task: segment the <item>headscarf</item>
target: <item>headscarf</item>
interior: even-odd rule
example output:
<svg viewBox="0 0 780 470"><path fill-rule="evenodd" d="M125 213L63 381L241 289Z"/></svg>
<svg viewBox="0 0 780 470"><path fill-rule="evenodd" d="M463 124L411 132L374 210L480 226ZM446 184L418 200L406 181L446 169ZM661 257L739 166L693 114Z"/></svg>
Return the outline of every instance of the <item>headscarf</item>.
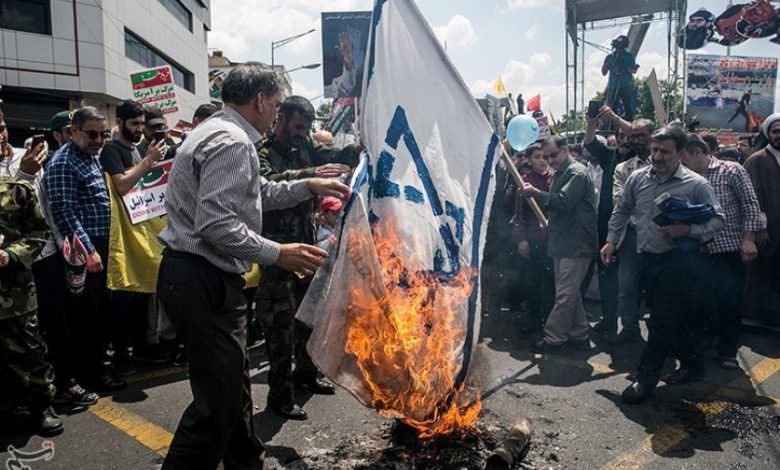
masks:
<svg viewBox="0 0 780 470"><path fill-rule="evenodd" d="M769 136L769 131L772 125L776 123L776 122L780 122L780 112L776 112L765 119L762 126L762 130L764 134L768 139Z"/></svg>

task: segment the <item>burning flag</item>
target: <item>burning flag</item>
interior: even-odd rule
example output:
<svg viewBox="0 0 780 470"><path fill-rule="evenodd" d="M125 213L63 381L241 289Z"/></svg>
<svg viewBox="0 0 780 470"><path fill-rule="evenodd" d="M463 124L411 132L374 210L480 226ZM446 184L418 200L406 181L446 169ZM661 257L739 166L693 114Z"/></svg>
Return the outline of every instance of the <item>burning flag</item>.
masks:
<svg viewBox="0 0 780 470"><path fill-rule="evenodd" d="M494 168L500 154L499 142L479 107L413 2L406 0L377 0L374 7L362 97L362 137L367 152L352 181L352 196L343 209L342 232L327 269L318 272L298 312L298 317L315 328L307 349L323 373L384 416L398 418L416 429L421 437L449 434L475 424L480 408L479 394L467 385L468 370L479 332L480 314L479 273L487 223L495 185Z"/></svg>

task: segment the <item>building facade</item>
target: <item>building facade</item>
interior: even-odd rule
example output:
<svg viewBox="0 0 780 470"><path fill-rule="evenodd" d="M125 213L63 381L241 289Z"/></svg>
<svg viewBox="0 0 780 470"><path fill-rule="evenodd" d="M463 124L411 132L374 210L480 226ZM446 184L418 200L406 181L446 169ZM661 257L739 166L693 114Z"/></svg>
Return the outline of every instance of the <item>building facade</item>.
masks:
<svg viewBox="0 0 780 470"><path fill-rule="evenodd" d="M95 105L113 119L115 105L120 101L131 97L130 73L150 67L171 65L179 111L166 116L171 128L181 119L189 122L196 107L209 101L207 34L211 27L210 0L1 0L0 8L0 97L8 126L13 129L12 144L19 145L25 136L46 127L49 117L56 112L85 105Z"/></svg>

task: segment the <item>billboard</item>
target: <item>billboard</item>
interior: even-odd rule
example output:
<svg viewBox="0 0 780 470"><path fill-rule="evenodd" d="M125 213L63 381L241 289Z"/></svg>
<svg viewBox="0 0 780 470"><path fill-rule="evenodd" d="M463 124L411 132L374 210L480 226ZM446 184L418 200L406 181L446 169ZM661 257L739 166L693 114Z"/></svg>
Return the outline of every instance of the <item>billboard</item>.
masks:
<svg viewBox="0 0 780 470"><path fill-rule="evenodd" d="M324 97L336 99L344 97L351 98L360 97L362 85L363 70L370 26L371 11L359 12L322 12L323 71L324 83Z"/></svg>
<svg viewBox="0 0 780 470"><path fill-rule="evenodd" d="M702 55L690 54L687 59L687 72L686 93L687 115L698 119L702 128L729 130L741 132L756 132L764 119L774 111L778 62L777 58Z"/></svg>

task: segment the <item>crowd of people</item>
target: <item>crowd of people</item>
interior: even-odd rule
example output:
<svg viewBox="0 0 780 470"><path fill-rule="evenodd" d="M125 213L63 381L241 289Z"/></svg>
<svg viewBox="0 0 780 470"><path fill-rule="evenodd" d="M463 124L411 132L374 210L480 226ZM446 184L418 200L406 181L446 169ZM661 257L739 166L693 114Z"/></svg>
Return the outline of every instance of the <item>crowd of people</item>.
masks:
<svg viewBox="0 0 780 470"><path fill-rule="evenodd" d="M97 393L121 390L139 362L188 365L193 398L177 429L163 468L214 468L220 459L232 468L261 468L263 448L253 431L247 348L263 331L269 364L267 408L286 418L304 420L308 415L295 401L295 389L333 395L335 387L321 376L305 348L311 331L294 316L312 277L334 243L338 214L349 189L344 185L362 150L359 143L335 150L327 133L311 133L316 114L310 101L300 96L283 97L275 75L250 62L231 71L222 84L223 109L205 103L193 114L193 129L174 142L163 114L128 100L117 105L113 132L106 116L92 106L53 115L48 136L57 148L35 138L23 150L10 148L5 116L0 113L0 202L0 351L4 366L1 374L17 387L3 398L5 413L30 420L44 436L63 432L63 423L51 405L88 407L100 400ZM561 135L538 141L516 158L525 182L503 187L488 231L511 227L512 249L522 260L511 268L526 274L518 289L512 289L514 306L524 303L523 331L537 335L529 350L540 355L592 349L591 333L602 334L615 344L645 341L640 328L640 305L650 308L646 342L633 383L622 393L625 403L639 403L652 395L668 355L680 360L678 369L663 381L677 384L704 379L704 350L714 347L723 368L736 368L743 307L771 321L780 310L780 196L780 113L768 117L763 127L764 147L756 148L748 137L733 151L721 151L711 137L641 119L629 123L605 105L596 116L589 116L582 144L572 145ZM126 195L157 162L174 159L166 194L167 226L157 236L163 247L156 294L107 289L112 190ZM62 250L67 240L84 247L86 272L82 289L69 284ZM592 279L597 280L602 319L591 327L582 301ZM259 287L247 289L242 277L255 263L263 266ZM609 121L617 134L602 136L598 124ZM507 208L511 217L500 220Z"/></svg>
<svg viewBox="0 0 780 470"><path fill-rule="evenodd" d="M332 137L325 130L312 135L315 112L310 101L295 95L282 100L277 81L251 65L226 83L223 110L210 103L199 106L192 117L193 129L174 141L163 113L127 99L116 106L113 130L106 116L93 106L59 112L50 119L47 139L28 139L23 149L11 148L6 122L14 119L0 113L0 179L1 275L0 354L4 366L0 374L15 386L2 396L2 412L12 423L31 424L42 436L61 433L64 425L54 407L86 408L98 402L100 393L114 392L127 387L124 379L136 373L138 363L180 366L189 365L194 394L211 393L210 400L221 403L225 397L209 380L199 381L200 360L216 367L214 351L193 345L214 336L189 323L203 299L188 295L182 300L172 288L155 294L108 289L107 274L111 250L111 193L124 196L159 162L173 159L175 168L188 158L212 152L235 152L238 131L225 135L226 122L251 134L252 167L230 172L235 176L257 175L283 187L298 181L344 181L357 163L360 148L353 145L335 150ZM306 414L294 401L294 388L304 388L313 393L334 394L333 385L321 378L306 352L307 328L293 317L317 263L309 261L300 270L301 247L328 246L341 201L332 194L322 201L310 199L310 192L298 190L298 204L269 201L263 226L257 217L248 228L269 241L258 261L265 268L259 286L240 290L233 302L249 326L249 347L265 336L270 365L268 407L289 419L306 419ZM176 250L182 241L172 227L209 215L212 221L198 220L197 233L188 234L190 239L204 240L212 229L220 252L246 242L246 229L223 226L225 215L194 198L199 192L188 186L177 200L175 189L167 192L169 228L159 235L166 253L160 274L161 284L167 279L168 266L184 263ZM63 252L65 241L83 246L85 268L81 286L76 289ZM257 100L249 91L260 80L268 99L262 116L236 110L235 100ZM213 290L215 277L202 279L210 288L203 291L212 303L227 293ZM197 165L225 165L229 157L219 156ZM234 264L222 252L220 268ZM220 187L218 196L222 202L230 195ZM235 337L218 346L227 349L235 343ZM227 286L244 282L239 274ZM184 210L179 203L197 204ZM209 257L193 255L201 261ZM318 263L322 252L313 257Z"/></svg>
<svg viewBox="0 0 780 470"><path fill-rule="evenodd" d="M780 294L778 247L778 197L777 172L780 168L780 112L767 117L760 135L742 135L736 148L721 148L715 134L689 132L674 123L658 129L655 122L643 118L629 122L605 105L597 115L586 115L587 128L580 144L569 144L566 138L557 135L532 145L514 159L525 180L521 187L505 175L504 196L495 201L491 230L507 234L491 238L488 254L506 253L506 242L511 240L519 257L504 267L508 285L500 304L519 313L522 331L538 337L529 348L535 354L557 354L569 349L586 351L594 348L590 333L601 335L612 345L646 342L633 382L622 394L626 403L639 403L651 396L661 377L661 370L668 355L678 360L680 367L662 380L676 385L705 379L704 354L713 349L722 367L735 370L743 316L748 316L774 326L779 322ZM592 327L582 301L593 289L600 304L600 319ZM646 340L640 330L642 305L650 311ZM537 203L549 222L530 209ZM600 129L618 129L614 134Z"/></svg>

